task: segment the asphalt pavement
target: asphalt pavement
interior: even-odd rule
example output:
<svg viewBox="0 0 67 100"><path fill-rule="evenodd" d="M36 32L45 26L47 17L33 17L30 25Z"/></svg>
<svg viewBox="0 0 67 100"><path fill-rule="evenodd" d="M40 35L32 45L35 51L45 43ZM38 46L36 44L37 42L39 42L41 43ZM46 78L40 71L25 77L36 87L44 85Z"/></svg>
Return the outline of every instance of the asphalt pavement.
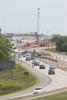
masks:
<svg viewBox="0 0 67 100"><path fill-rule="evenodd" d="M28 70L35 74L36 78L37 76L39 80L38 84L35 85L22 91L20 91L13 93L1 96L0 95L0 100L7 100L13 98L19 97L22 96L31 92L32 93L34 88L40 86L44 87L50 84L52 80L47 76L43 73L42 73L31 66L28 65L20 60L17 59L16 61L26 68ZM29 94L29 95L30 95L31 94Z"/></svg>

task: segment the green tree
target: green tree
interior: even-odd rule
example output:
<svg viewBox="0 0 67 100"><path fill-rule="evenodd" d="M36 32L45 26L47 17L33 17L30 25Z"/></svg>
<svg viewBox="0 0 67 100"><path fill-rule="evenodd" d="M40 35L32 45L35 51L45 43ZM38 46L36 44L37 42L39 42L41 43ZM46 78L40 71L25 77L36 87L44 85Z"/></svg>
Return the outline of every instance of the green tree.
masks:
<svg viewBox="0 0 67 100"><path fill-rule="evenodd" d="M64 40L63 37L58 37L57 41L56 42L56 50L60 52L63 52L63 46L62 45L64 44Z"/></svg>
<svg viewBox="0 0 67 100"><path fill-rule="evenodd" d="M67 55L67 43L66 41L63 45L63 48Z"/></svg>
<svg viewBox="0 0 67 100"><path fill-rule="evenodd" d="M9 52L12 47L12 46L8 39L5 39L1 34L0 36L0 60L7 60L11 58L10 54L9 53Z"/></svg>
<svg viewBox="0 0 67 100"><path fill-rule="evenodd" d="M63 47L63 45L66 41L67 43L67 36L56 36L54 37L53 37L51 41L55 42L56 44L56 50L60 52L66 52L64 51L65 49Z"/></svg>
<svg viewBox="0 0 67 100"><path fill-rule="evenodd" d="M55 36L50 40L53 42L57 42L57 41L59 37L60 36Z"/></svg>

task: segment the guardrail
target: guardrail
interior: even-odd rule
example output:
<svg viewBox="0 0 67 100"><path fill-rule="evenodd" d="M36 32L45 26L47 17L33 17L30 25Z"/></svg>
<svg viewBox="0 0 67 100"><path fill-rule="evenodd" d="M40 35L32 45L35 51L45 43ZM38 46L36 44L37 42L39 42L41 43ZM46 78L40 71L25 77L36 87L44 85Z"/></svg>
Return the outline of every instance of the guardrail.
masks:
<svg viewBox="0 0 67 100"><path fill-rule="evenodd" d="M43 58L52 60L57 62L59 61L53 58L46 57L38 56L34 56L37 58Z"/></svg>

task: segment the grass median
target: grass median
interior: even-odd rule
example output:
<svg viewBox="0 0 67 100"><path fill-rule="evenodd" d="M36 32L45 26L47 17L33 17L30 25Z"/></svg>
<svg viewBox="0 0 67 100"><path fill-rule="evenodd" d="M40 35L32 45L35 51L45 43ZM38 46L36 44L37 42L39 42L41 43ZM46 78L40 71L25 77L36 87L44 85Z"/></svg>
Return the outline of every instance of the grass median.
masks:
<svg viewBox="0 0 67 100"><path fill-rule="evenodd" d="M55 48L48 48L50 49L45 49L46 51L57 53L59 54L66 55L66 52L60 52L55 49ZM44 50L44 49L43 49L43 50Z"/></svg>
<svg viewBox="0 0 67 100"><path fill-rule="evenodd" d="M67 91L65 92L64 92L52 95L48 96L41 97L34 99L30 99L33 100L67 100Z"/></svg>
<svg viewBox="0 0 67 100"><path fill-rule="evenodd" d="M28 76L28 78L26 74L24 78L24 72L29 72L27 70L23 68L20 64L16 64L16 65L15 69L12 69L12 74L10 69L4 70L2 70L2 73L0 75L0 95L2 95L15 92L18 91L23 90L30 87L34 85L38 82L38 80L30 71Z"/></svg>

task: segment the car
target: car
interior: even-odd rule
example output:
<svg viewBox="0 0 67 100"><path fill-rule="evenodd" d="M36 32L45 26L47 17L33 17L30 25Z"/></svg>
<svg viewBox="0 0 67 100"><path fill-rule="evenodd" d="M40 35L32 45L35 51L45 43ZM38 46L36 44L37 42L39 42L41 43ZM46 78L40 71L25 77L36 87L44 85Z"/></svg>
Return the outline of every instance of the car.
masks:
<svg viewBox="0 0 67 100"><path fill-rule="evenodd" d="M51 66L50 64L50 68L51 68L55 69L56 67L56 66L52 64Z"/></svg>
<svg viewBox="0 0 67 100"><path fill-rule="evenodd" d="M26 56L31 56L31 53L27 53Z"/></svg>
<svg viewBox="0 0 67 100"><path fill-rule="evenodd" d="M39 67L39 69L45 69L45 65L43 64L42 63Z"/></svg>
<svg viewBox="0 0 67 100"><path fill-rule="evenodd" d="M26 54L21 55L24 57L26 57Z"/></svg>
<svg viewBox="0 0 67 100"><path fill-rule="evenodd" d="M55 74L55 69L51 68L49 68L48 72L49 76L51 74Z"/></svg>
<svg viewBox="0 0 67 100"><path fill-rule="evenodd" d="M39 52L36 54L39 56L41 56L41 53Z"/></svg>
<svg viewBox="0 0 67 100"><path fill-rule="evenodd" d="M33 92L33 94L44 93L45 91L43 87L36 87Z"/></svg>
<svg viewBox="0 0 67 100"><path fill-rule="evenodd" d="M36 63L35 62L35 60L32 60L32 64Z"/></svg>
<svg viewBox="0 0 67 100"><path fill-rule="evenodd" d="M45 44L40 44L40 47L45 46L47 45Z"/></svg>
<svg viewBox="0 0 67 100"><path fill-rule="evenodd" d="M18 54L18 58L22 58L22 55L20 54Z"/></svg>
<svg viewBox="0 0 67 100"><path fill-rule="evenodd" d="M31 59L34 60L35 60L35 56L31 56Z"/></svg>
<svg viewBox="0 0 67 100"><path fill-rule="evenodd" d="M26 62L28 59L29 61L32 60L31 56L27 56L26 58Z"/></svg>
<svg viewBox="0 0 67 100"><path fill-rule="evenodd" d="M34 66L38 65L39 67L40 63L38 61L34 60L33 59L32 63Z"/></svg>

